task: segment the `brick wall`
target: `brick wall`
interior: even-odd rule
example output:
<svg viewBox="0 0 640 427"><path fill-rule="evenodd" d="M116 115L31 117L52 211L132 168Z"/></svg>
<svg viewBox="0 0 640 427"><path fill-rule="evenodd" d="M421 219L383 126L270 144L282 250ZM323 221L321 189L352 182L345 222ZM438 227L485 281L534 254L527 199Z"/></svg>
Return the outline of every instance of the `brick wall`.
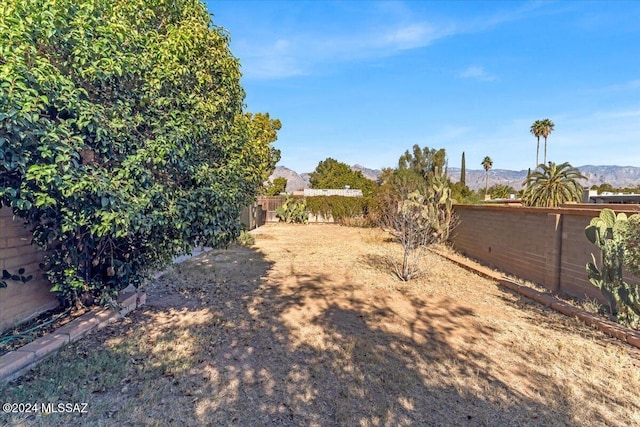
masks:
<svg viewBox="0 0 640 427"><path fill-rule="evenodd" d="M56 307L58 303L54 294L49 291L51 285L42 278L42 271L38 268L44 257L43 252L31 245L31 234L23 225L23 221L19 219L13 220L11 209L4 207L0 209L0 272L5 269L14 274L21 268L25 268L25 276L33 275L33 279L26 283L7 281L8 286L0 289L0 332L20 322L37 315L42 312Z"/></svg>
<svg viewBox="0 0 640 427"><path fill-rule="evenodd" d="M588 282L585 267L591 260L591 252L599 259L599 249L587 240L584 231L591 218L598 215L604 205L590 206L584 205L551 209L510 206L472 205L455 205L455 211L459 218L459 223L450 239L454 247L463 254L506 272L542 285L553 292L563 292L580 298L589 297L604 301L598 289ZM618 212L637 213L639 207L617 206L607 206ZM630 282L638 279L629 277Z"/></svg>

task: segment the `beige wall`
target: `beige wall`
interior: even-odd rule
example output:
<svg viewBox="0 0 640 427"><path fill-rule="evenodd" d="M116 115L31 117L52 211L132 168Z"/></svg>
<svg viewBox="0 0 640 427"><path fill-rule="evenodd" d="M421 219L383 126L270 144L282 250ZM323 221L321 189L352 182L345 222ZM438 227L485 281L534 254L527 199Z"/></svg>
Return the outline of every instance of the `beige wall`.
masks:
<svg viewBox="0 0 640 427"><path fill-rule="evenodd" d="M566 207L553 209L510 206L468 205L456 205L455 209L460 221L450 240L456 249L466 255L505 272L542 285L554 292L563 292L576 297L596 298L604 302L598 289L589 283L585 267L591 260L591 252L599 259L599 249L587 240L584 231L591 218L598 215L604 205ZM625 211L629 214L638 212L639 207L616 205L610 207L617 212Z"/></svg>
<svg viewBox="0 0 640 427"><path fill-rule="evenodd" d="M58 304L55 294L49 291L51 285L42 278L42 272L38 265L44 261L44 253L31 244L31 234L23 225L23 221L19 219L14 220L11 209L4 207L0 209L0 272L5 269L14 274L21 268L25 268L25 276L33 275L33 279L26 283L7 280L8 288L0 288L0 332L18 323L49 309L55 308Z"/></svg>

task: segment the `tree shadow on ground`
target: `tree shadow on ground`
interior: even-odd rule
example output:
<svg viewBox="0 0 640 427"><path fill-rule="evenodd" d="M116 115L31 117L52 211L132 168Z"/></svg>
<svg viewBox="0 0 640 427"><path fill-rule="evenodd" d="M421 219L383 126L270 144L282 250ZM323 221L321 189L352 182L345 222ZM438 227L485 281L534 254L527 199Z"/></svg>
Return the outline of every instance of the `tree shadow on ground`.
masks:
<svg viewBox="0 0 640 427"><path fill-rule="evenodd" d="M474 311L450 299L431 304L415 297L407 296L411 306L404 311L396 309L385 294L362 296L347 275L339 280L326 274L273 271L273 263L256 249L237 248L231 252L215 251L188 262L150 288L147 307L132 314L132 322L111 327L111 342L99 333L75 349L104 352L126 364L124 383L108 386L99 393L92 392L89 378L66 378L81 385L82 392L66 387L61 392L29 398L68 401L82 397L91 399L93 411L81 417L74 415L31 416L23 422L28 425L189 425L292 426L309 425L330 426L353 425L371 426L448 425L573 425L572 420L561 411L562 399L550 410L540 401L524 395L489 373L487 366L493 362L483 352L483 345L490 345L494 330L476 323L471 329L469 319L475 317ZM32 375L30 381L56 382L65 376L52 377L45 364ZM544 378L534 379L535 386L553 388ZM455 340L472 344L462 351L452 344ZM72 348L68 357L77 357Z"/></svg>
<svg viewBox="0 0 640 427"><path fill-rule="evenodd" d="M220 338L218 347L204 350L195 355L189 371L199 377L207 374L210 382L194 384L196 401L192 405L195 424L285 425L540 425L545 419L555 425L571 425L571 420L559 412L551 412L538 401L528 398L487 372L489 362L480 347L461 353L450 344L451 336L470 342L488 342L493 331L481 325L469 330L467 318L475 316L473 311L451 300L431 306L416 298L411 299L412 313L400 313L389 307L384 294L363 301L347 276L338 283L330 275L296 273L294 268L268 279L270 265L263 261L265 269L257 280L228 284L233 290L227 299L224 289L208 304L219 320L214 331ZM303 318L297 324L292 318ZM238 285L244 287L237 295Z"/></svg>
<svg viewBox="0 0 640 427"><path fill-rule="evenodd" d="M397 267L399 262L392 254L383 254L385 255L375 254L372 253L361 256L358 260L359 263L365 267L384 273L392 275L395 277L395 275L391 274Z"/></svg>

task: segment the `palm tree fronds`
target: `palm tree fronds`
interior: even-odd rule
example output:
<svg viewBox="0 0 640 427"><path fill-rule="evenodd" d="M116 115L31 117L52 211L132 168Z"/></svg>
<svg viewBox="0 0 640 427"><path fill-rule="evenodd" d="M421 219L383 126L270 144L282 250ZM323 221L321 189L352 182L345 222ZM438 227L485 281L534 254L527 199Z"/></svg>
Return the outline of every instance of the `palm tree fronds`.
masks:
<svg viewBox="0 0 640 427"><path fill-rule="evenodd" d="M528 206L549 207L556 207L562 203L573 202L578 202L582 200L583 192L583 187L579 181L587 178L577 169L573 167L567 162L557 165L550 161L547 165L542 164L533 172L531 172L523 183L525 187L522 198L523 202Z"/></svg>

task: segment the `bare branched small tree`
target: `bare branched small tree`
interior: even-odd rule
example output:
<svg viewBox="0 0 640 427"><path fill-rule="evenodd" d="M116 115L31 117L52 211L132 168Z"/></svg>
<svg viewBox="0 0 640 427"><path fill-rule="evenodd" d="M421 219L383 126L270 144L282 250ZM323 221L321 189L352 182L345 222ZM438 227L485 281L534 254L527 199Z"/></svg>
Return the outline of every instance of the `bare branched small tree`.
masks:
<svg viewBox="0 0 640 427"><path fill-rule="evenodd" d="M395 263L395 273L402 281L408 281L422 273L419 264L427 247L447 240L455 222L448 183L444 177L435 179L431 186L426 188L425 194L415 190L404 199L388 204L384 221L396 241L402 246L403 251L402 262Z"/></svg>

